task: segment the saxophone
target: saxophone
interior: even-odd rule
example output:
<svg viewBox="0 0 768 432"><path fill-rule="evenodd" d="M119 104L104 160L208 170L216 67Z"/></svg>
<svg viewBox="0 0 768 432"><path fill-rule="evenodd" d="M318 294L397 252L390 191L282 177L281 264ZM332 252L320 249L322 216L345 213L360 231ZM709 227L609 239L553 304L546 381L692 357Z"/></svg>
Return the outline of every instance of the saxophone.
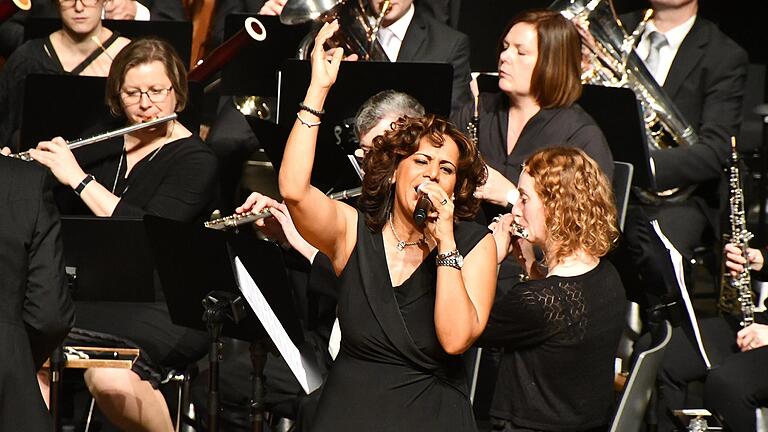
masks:
<svg viewBox="0 0 768 432"><path fill-rule="evenodd" d="M724 313L733 314L741 313L742 317L741 326L746 327L754 323L754 304L749 266L747 265L738 275L732 276L724 267L721 277L721 292L718 304L719 309ZM745 258L749 240L753 238L753 234L748 231L747 227L743 192L741 184L739 165L739 156L736 150L735 137L731 137L731 144L732 148L729 172L730 234L729 242L739 248Z"/></svg>

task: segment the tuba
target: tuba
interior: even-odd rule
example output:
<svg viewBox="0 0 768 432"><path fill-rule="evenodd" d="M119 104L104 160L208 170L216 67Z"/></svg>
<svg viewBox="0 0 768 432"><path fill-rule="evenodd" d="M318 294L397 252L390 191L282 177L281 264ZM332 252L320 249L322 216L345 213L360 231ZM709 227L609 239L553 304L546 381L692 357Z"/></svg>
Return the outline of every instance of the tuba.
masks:
<svg viewBox="0 0 768 432"><path fill-rule="evenodd" d="M650 73L634 50L634 43L644 30L645 24L652 16L647 12L642 22L632 34L627 34L617 17L610 0L557 0L550 5L550 9L557 10L568 19L579 23L582 29L586 29L588 35L582 34L582 42L589 50L586 69L582 75L582 83L613 87L623 87L631 89L635 94L641 106L647 141L650 150L657 150L694 145L699 140L695 132ZM635 190L639 198L647 203L677 202L685 199L693 190L695 186L664 191Z"/></svg>
<svg viewBox="0 0 768 432"><path fill-rule="evenodd" d="M377 33L384 17L390 8L390 0L379 1L379 13L371 5L370 0L288 0L280 16L280 21L284 24L291 25L311 21L316 21L315 27L300 43L297 54L297 59L309 59L314 38L322 23L338 20L340 29L327 43L331 47L342 47L347 54L356 54L360 60L373 61L388 61L388 58L377 38Z"/></svg>

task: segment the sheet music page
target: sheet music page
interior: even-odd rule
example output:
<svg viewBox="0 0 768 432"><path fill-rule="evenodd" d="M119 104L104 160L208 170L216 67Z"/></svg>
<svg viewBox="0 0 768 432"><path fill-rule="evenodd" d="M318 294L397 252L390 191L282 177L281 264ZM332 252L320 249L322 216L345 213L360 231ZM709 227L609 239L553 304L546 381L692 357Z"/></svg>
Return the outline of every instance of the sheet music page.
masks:
<svg viewBox="0 0 768 432"><path fill-rule="evenodd" d="M691 321L697 346L702 357L708 370L712 367L704 347L698 323L684 279L683 264L682 256L663 233L657 220L652 220L651 224L659 237L667 249L674 267L675 274L682 298L688 315Z"/></svg>
<svg viewBox="0 0 768 432"><path fill-rule="evenodd" d="M322 381L322 377L312 363L303 358L299 350L290 338L261 291L242 263L239 257L235 257L235 265L239 287L252 309L304 390L308 394L318 388Z"/></svg>

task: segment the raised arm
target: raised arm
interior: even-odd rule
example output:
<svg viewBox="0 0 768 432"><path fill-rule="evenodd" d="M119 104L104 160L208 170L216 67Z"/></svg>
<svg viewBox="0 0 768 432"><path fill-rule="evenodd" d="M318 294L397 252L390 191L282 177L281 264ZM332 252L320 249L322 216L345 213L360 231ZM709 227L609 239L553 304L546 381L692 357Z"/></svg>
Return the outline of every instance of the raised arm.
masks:
<svg viewBox="0 0 768 432"><path fill-rule="evenodd" d="M354 209L342 203L332 200L310 184L319 125L322 118L311 111L321 112L326 98L337 76L344 51L339 47L326 53L323 48L323 44L339 27L335 21L323 25L315 39L315 44L311 55L312 67L312 78L303 103L308 109L303 108L298 112L296 120L287 141L279 174L279 184L280 192L291 215L298 231L309 243L317 248L330 258L337 274L343 269L354 245L357 215ZM330 61L326 58L331 55Z"/></svg>

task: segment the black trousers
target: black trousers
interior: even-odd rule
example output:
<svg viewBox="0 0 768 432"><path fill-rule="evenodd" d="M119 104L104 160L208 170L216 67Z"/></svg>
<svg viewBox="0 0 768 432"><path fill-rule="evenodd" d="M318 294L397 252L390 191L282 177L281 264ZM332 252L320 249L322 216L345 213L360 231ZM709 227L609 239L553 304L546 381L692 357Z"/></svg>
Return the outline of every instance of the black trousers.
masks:
<svg viewBox="0 0 768 432"><path fill-rule="evenodd" d="M755 409L768 403L768 346L742 353L735 343L738 326L720 317L701 320L700 325L703 340L713 366L708 372L696 347L680 328L675 329L665 354L658 376L660 386L659 409L659 432L674 430L673 424L666 414L668 410L705 407L721 415L733 432L754 432L756 427L755 418ZM688 384L700 380L704 385L703 395L695 395L688 392Z"/></svg>

